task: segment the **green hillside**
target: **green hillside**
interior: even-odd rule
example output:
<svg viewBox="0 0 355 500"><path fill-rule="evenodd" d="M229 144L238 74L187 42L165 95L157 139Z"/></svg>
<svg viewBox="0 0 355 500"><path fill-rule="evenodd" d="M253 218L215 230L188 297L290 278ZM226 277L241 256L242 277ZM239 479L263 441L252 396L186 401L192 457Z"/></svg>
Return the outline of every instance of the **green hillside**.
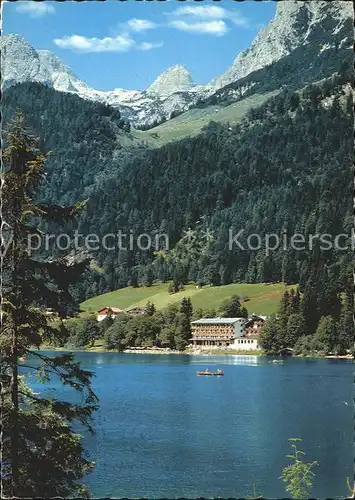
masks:
<svg viewBox="0 0 355 500"><path fill-rule="evenodd" d="M87 312L95 312L105 306L117 307L123 309L129 309L133 307L145 305L148 300L154 303L157 310L163 309L170 304L180 302L183 297L190 297L194 308L211 309L217 309L225 299L229 298L234 294L239 295L250 313L268 315L276 311L282 294L285 289L284 283L274 284L232 284L218 287L208 286L199 290L192 284L186 285L183 291L173 294L168 294L168 289L169 283L159 283L148 287L130 288L132 287L123 288L116 291L100 295L87 300L81 304L81 310ZM293 286L288 286L289 290Z"/></svg>
<svg viewBox="0 0 355 500"><path fill-rule="evenodd" d="M172 119L165 122L158 126L146 131L132 130L131 134L132 140L145 141L151 146L161 146L169 142L182 139L186 137L192 137L198 135L205 126L212 121L234 125L240 122L250 108L256 107L260 105L272 96L278 93L278 91L274 91L263 94L256 94L229 105L230 106L213 105L203 108L194 108Z"/></svg>

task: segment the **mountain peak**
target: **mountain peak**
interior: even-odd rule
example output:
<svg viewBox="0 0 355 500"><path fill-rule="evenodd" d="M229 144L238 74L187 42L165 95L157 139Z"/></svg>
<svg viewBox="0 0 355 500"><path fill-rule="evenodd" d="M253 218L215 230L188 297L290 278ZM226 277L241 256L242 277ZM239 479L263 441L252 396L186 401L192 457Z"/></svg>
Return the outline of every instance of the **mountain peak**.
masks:
<svg viewBox="0 0 355 500"><path fill-rule="evenodd" d="M16 42L25 44L30 45L25 39L22 35L17 34L13 33L9 33L11 34L3 35L1 37L2 43L6 43L7 44L12 42Z"/></svg>
<svg viewBox="0 0 355 500"><path fill-rule="evenodd" d="M258 34L248 49L238 54L231 67L222 75L211 82L214 88L220 88L246 76L253 72L277 61L302 45L309 43L315 43L319 40L327 40L331 44L335 42L333 35L338 33L346 20L353 17L352 2L334 0L330 2L321 0L315 1L308 1L288 0L277 3L275 18L264 28Z"/></svg>
<svg viewBox="0 0 355 500"><path fill-rule="evenodd" d="M331 2L325 0L309 1L290 0L286 2L277 2L275 18L293 15L302 9L306 9L314 15L320 16L329 14L331 12L339 18L343 18L352 15L353 7L351 2L338 0Z"/></svg>
<svg viewBox="0 0 355 500"><path fill-rule="evenodd" d="M51 52L47 50L37 50L28 43L21 35L15 34L10 34L0 37L0 47L2 54L2 79L5 88L14 84L29 81L39 82L51 86L57 90L67 92L75 92L82 91L87 88L86 84L79 79L61 59Z"/></svg>
<svg viewBox="0 0 355 500"><path fill-rule="evenodd" d="M40 68L41 64L37 52L21 35L13 34L9 34L1 37L0 40L0 48L2 56L2 65L1 69L2 73L2 81L5 88L19 82L29 81L43 81L43 83L48 83L49 75L47 74L43 74L39 77Z"/></svg>
<svg viewBox="0 0 355 500"><path fill-rule="evenodd" d="M164 97L172 94L176 92L182 92L190 90L194 85L192 78L187 68L181 65L175 65L170 67L160 74L157 78L146 90L148 94L152 95L156 95Z"/></svg>
<svg viewBox="0 0 355 500"><path fill-rule="evenodd" d="M57 90L67 92L77 92L84 91L87 87L87 85L77 77L74 73L60 58L50 51L46 50L37 50L42 69L47 72L51 77L51 85Z"/></svg>

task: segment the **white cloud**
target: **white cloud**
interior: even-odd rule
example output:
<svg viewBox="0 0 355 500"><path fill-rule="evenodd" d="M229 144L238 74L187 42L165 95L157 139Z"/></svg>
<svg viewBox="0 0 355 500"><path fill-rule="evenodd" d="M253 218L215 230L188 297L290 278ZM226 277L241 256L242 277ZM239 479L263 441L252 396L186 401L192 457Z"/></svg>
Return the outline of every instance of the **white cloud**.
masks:
<svg viewBox="0 0 355 500"><path fill-rule="evenodd" d="M137 44L138 50L147 51L151 50L155 48L159 48L163 46L163 42L161 41L159 42L143 42L139 44Z"/></svg>
<svg viewBox="0 0 355 500"><path fill-rule="evenodd" d="M151 29L157 28L159 25L149 20L133 18L126 22L127 27L133 31L138 32L145 31Z"/></svg>
<svg viewBox="0 0 355 500"><path fill-rule="evenodd" d="M132 50L147 51L163 46L163 42L137 42L132 37L132 33L140 33L161 27L166 27L189 33L210 35L215 36L224 36L230 29L231 23L243 27L248 27L248 21L238 10L228 10L222 7L214 5L185 5L175 9L172 13L167 13L167 19L165 23L159 24L147 19L132 18L125 22L118 25L115 33L110 36L102 38L90 38L79 35L67 36L55 39L54 42L58 47L86 53L91 52L127 52ZM49 7L53 7L47 4L35 4Z"/></svg>
<svg viewBox="0 0 355 500"><path fill-rule="evenodd" d="M55 9L54 5L48 2L35 2L31 0L26 0L16 3L16 11L22 13L28 14L32 18L39 18L47 14L55 13Z"/></svg>
<svg viewBox="0 0 355 500"><path fill-rule="evenodd" d="M249 23L247 18L242 15L239 11L235 10L228 10L224 8L219 6L206 5L188 5L177 8L172 14L173 16L184 17L186 21L196 18L204 20L229 20L238 26L244 27L248 27Z"/></svg>
<svg viewBox="0 0 355 500"><path fill-rule="evenodd" d="M101 39L97 38L89 38L78 35L69 36L58 39L54 39L54 42L58 47L86 53L91 52L126 52L132 50L139 50L146 51L163 46L163 42L146 42L138 43L127 34L122 34L114 37L106 37Z"/></svg>
<svg viewBox="0 0 355 500"><path fill-rule="evenodd" d="M217 6L203 6L191 5L187 5L177 8L173 13L174 15L181 16L191 15L203 18L221 19L224 18L225 9L221 7Z"/></svg>
<svg viewBox="0 0 355 500"><path fill-rule="evenodd" d="M183 20L177 20L175 21L171 21L169 25L174 28L183 31L192 33L205 34L209 34L217 36L222 36L227 33L229 29L225 22L221 20L216 20L208 22L193 23L189 23Z"/></svg>

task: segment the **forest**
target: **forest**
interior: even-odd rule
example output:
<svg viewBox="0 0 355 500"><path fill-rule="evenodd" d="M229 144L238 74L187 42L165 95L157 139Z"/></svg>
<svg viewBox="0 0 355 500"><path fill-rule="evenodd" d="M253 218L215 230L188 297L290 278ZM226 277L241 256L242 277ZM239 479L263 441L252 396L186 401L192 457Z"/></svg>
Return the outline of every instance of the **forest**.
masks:
<svg viewBox="0 0 355 500"><path fill-rule="evenodd" d="M87 199L86 209L79 217L79 232L83 234L95 233L101 238L107 233L128 232L155 234L166 233L169 237L169 249L100 251L89 254L93 264L73 290L78 300L130 285L135 286L172 279L176 285L192 282L217 285L235 282L274 282L299 283L302 292L314 268L323 267L338 281L340 271L352 258L350 250L322 249L317 243L309 250L300 251L278 248L267 255L265 249L253 250L228 249L228 231L236 233L243 228L245 235L256 233L262 238L269 233L292 235L300 232L307 240L310 235L326 233L334 236L340 233L350 234L352 223L352 149L351 145L352 103L348 73L336 75L296 92L284 90L260 107L250 110L242 123L234 126L211 123L199 136L168 144L158 149L125 147L124 138L129 135L129 127L114 109L85 101L73 95L61 94L37 84L21 84L5 92L4 103L6 120L19 105L33 130L40 135L43 148L54 151L47 160L48 176L40 191L41 201L68 204Z"/></svg>
<svg viewBox="0 0 355 500"><path fill-rule="evenodd" d="M170 144L159 149L145 152L123 167L119 173L101 179L90 199L87 210L80 222L80 231L102 234L118 231L155 234L168 233L170 251L125 251L101 253L95 256L103 274L89 277L85 285L86 293L91 296L128 285L146 284L154 280L173 279L176 283L225 284L233 282L276 282L299 283L303 288L316 261L330 266L350 257L350 253L334 250L320 251L316 244L313 251L276 250L268 255L263 251L228 249L228 236L230 228L235 234L243 227L245 234L258 233L262 238L268 233L302 234L307 238L311 234L329 233L333 235L343 233L350 234L352 212L351 203L352 184L351 139L352 98L340 81L334 92L334 82L327 81L323 86L312 85L301 94L287 92L270 100L263 106L250 112L242 124L234 127L211 123L201 136Z"/></svg>

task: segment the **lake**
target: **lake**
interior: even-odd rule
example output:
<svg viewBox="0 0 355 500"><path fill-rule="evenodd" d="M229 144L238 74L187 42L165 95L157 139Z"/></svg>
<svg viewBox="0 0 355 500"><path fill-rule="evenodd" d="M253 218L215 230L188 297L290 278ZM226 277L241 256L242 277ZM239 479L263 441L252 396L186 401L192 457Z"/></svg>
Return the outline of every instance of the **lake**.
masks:
<svg viewBox="0 0 355 500"><path fill-rule="evenodd" d="M208 356L128 354L80 352L77 357L84 367L95 372L93 387L100 399L100 409L95 416L96 436L85 436L86 448L98 464L86 481L94 497L165 498L227 497L242 498L252 494L254 484L258 493L267 498L281 498L286 496L282 481L278 479L282 470L289 462L285 456L291 451L287 439L300 436L307 461L317 460L312 496L318 498L343 498L347 497L346 476L353 478L354 398L354 366L352 361L325 359L286 359L283 364L271 364L269 358L252 356ZM197 377L196 370L223 368L225 377ZM61 387L53 382L50 388L60 397L71 389ZM43 390L43 386L31 381L33 387Z"/></svg>

